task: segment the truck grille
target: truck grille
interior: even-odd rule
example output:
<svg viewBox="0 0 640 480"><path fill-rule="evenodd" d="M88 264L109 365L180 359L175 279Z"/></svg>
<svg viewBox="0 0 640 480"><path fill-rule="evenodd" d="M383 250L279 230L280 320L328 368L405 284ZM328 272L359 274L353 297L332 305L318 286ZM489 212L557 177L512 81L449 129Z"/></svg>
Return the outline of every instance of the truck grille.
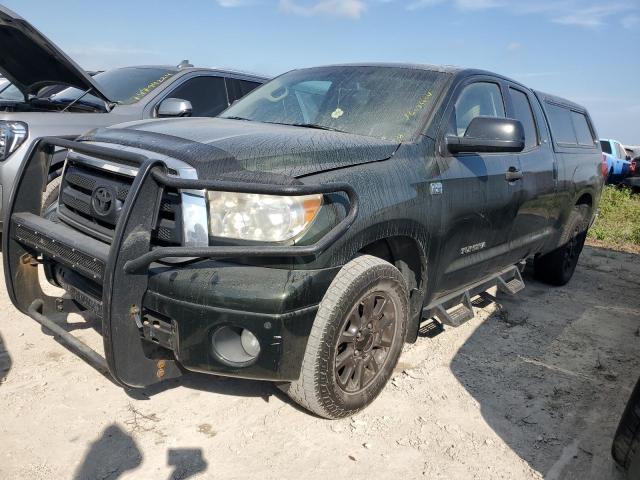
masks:
<svg viewBox="0 0 640 480"><path fill-rule="evenodd" d="M133 181L133 177L101 169L69 158L60 189L59 216L62 221L100 240L111 243L117 222ZM165 246L178 245L182 243L181 205L179 191L165 188L155 230L152 239L154 244Z"/></svg>

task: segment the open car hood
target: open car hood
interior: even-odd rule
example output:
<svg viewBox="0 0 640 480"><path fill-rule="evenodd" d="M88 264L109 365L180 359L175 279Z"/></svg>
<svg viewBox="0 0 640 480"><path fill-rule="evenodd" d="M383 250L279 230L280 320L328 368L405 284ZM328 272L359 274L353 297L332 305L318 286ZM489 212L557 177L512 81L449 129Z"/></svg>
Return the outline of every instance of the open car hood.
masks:
<svg viewBox="0 0 640 480"><path fill-rule="evenodd" d="M0 6L0 72L26 96L30 94L36 94L39 89L48 85L65 85L78 88L84 91L92 89L92 94L108 102L112 102L100 89L98 85L89 75L54 44L28 22L7 8Z"/></svg>

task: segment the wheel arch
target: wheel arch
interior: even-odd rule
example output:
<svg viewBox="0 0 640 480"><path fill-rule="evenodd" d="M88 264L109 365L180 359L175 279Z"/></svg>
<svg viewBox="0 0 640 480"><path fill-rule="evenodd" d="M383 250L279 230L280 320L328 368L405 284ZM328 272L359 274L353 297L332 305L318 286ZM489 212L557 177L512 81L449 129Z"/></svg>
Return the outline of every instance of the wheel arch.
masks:
<svg viewBox="0 0 640 480"><path fill-rule="evenodd" d="M359 249L358 254L368 254L383 259L396 266L406 280L409 291L410 312L406 341L412 344L416 340L419 327L421 313L427 285L427 259L425 247L422 241L408 234L398 232L377 238L368 242Z"/></svg>

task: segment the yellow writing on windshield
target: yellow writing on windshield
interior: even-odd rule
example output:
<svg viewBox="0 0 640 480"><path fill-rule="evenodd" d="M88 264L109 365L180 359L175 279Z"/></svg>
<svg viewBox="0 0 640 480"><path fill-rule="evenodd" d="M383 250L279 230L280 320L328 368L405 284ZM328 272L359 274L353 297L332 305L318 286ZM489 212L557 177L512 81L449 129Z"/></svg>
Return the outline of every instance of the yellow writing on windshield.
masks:
<svg viewBox="0 0 640 480"><path fill-rule="evenodd" d="M405 120L410 120L414 118L424 107L429 101L432 96L432 92L428 91L420 98L413 109L404 113Z"/></svg>
<svg viewBox="0 0 640 480"><path fill-rule="evenodd" d="M132 98L134 101L138 101L141 99L173 75L172 73L167 73L158 79L150 83L146 86L140 89Z"/></svg>

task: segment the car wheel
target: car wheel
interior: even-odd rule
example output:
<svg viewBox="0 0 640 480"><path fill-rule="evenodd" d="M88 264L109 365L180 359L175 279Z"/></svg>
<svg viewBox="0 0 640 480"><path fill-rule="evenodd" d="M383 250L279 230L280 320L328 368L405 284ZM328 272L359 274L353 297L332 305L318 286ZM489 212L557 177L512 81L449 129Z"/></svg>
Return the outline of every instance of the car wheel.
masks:
<svg viewBox="0 0 640 480"><path fill-rule="evenodd" d="M551 252L542 256L536 257L534 264L534 274L535 278L541 281L552 285L561 286L569 282L575 271L587 234L586 221L589 208L583 204L574 208L571 213L561 240L562 246Z"/></svg>
<svg viewBox="0 0 640 480"><path fill-rule="evenodd" d="M293 400L305 408L324 418L335 419L352 415L371 403L380 393L393 373L403 346L408 320L408 290L404 278L398 269L384 260L365 254L356 258L344 266L334 279L322 300L311 331L302 365L300 379L282 387Z"/></svg>
<svg viewBox="0 0 640 480"><path fill-rule="evenodd" d="M61 178L59 175L48 184L43 196L42 211L42 215L43 217L53 221L57 221L57 208L61 182Z"/></svg>
<svg viewBox="0 0 640 480"><path fill-rule="evenodd" d="M627 404L614 437L612 448L612 455L614 459L620 466L626 470L629 479L636 479L640 478L640 381L639 379Z"/></svg>

